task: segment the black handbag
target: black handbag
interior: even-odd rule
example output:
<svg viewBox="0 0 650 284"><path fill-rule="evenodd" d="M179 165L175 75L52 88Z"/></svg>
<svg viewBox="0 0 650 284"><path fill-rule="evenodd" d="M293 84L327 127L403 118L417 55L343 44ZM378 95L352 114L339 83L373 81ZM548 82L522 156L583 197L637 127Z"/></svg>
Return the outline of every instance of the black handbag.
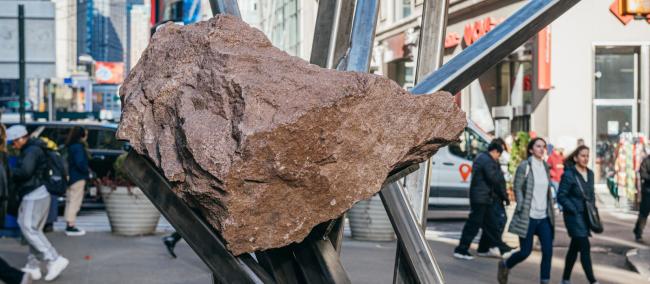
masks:
<svg viewBox="0 0 650 284"><path fill-rule="evenodd" d="M576 180L577 182L583 197L585 201L585 205L587 213L587 218L588 224L592 232L599 234L603 232L604 228L600 218L598 210L595 204L595 200L588 199L583 188L582 187L581 183L576 175Z"/></svg>

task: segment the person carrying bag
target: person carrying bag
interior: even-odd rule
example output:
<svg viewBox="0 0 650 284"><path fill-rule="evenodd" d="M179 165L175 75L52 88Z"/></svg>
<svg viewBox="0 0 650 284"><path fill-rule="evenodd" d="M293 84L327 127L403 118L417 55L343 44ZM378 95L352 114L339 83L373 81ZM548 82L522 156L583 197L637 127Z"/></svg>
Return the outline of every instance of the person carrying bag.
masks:
<svg viewBox="0 0 650 284"><path fill-rule="evenodd" d="M589 283L598 283L594 275L590 254L590 245L589 238L591 235L590 230L599 233L603 230L595 203L594 180L594 174L588 167L590 150L587 146L581 145L565 159L565 171L560 182L557 199L563 208L564 222L571 240L565 261L565 266L561 284L569 284L573 267L577 259L578 253L580 253L581 261L582 266Z"/></svg>

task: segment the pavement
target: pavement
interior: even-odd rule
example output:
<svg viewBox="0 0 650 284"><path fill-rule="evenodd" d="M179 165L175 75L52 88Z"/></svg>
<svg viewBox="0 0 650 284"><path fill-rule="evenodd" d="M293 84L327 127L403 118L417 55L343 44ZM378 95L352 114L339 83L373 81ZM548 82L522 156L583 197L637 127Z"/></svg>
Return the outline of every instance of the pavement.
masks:
<svg viewBox="0 0 650 284"><path fill-rule="evenodd" d="M210 271L184 241L180 241L176 250L178 258L173 260L167 253L160 239L172 228L162 218L155 235L135 237L124 237L112 235L103 211L83 212L77 221L90 232L84 237L67 237L62 232L62 223L55 224L55 232L46 234L60 253L71 260L70 265L54 283L211 283ZM599 235L592 238L592 254L596 276L603 283L648 283L647 278L632 270L627 262L625 253L631 249L648 247L633 242L629 214L603 212L609 234ZM477 258L471 261L459 260L451 256L465 220L459 219L441 219L429 222L426 235L448 283L496 283L497 260L490 258ZM349 229L346 229L341 256L341 260L353 283L392 283L396 242L364 242L351 239ZM530 257L512 270L509 283L535 283L539 276L540 253L535 250ZM26 262L27 248L14 239L0 239L0 255L13 266L20 267ZM559 283L569 239L559 223L552 266L552 283ZM587 283L580 265L576 265L573 272L572 283Z"/></svg>
<svg viewBox="0 0 650 284"><path fill-rule="evenodd" d="M110 233L110 228L105 211L81 211L77 224L89 232L85 237L68 237L63 234L64 222L55 222L55 232L46 234L59 252L71 261L70 265L54 283L211 283L210 271L183 240L179 243L176 250L178 258L174 259L169 256L161 241L162 236L172 231L172 227L162 218L158 225L156 234L148 236L130 237L117 236ZM620 206L607 199L609 195L599 190L600 209L606 233L596 234L590 239L595 273L601 283L650 283L650 246L635 242L631 231L636 218L636 213ZM453 249L457 244L465 220L455 217L442 217L429 221L426 236L448 283L496 283L497 259L477 257L471 261L454 259L452 255ZM392 283L396 242L369 242L352 240L349 227L345 228L341 260L353 283ZM570 240L561 218L557 218L551 283L559 283L564 265L564 258ZM540 252L536 249L530 257L512 270L509 283L535 283L539 277ZM15 239L3 237L0 241L0 255L16 268L24 265L28 249ZM576 263L572 276L572 283L587 283L581 266ZM518 246L517 237L507 233L503 238L511 245Z"/></svg>

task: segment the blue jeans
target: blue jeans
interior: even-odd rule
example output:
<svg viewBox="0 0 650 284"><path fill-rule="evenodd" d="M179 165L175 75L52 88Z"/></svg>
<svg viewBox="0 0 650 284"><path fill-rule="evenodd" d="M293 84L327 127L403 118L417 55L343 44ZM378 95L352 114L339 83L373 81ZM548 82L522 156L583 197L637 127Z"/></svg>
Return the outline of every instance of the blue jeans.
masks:
<svg viewBox="0 0 650 284"><path fill-rule="evenodd" d="M540 270L540 280L545 281L550 279L551 263L553 248L553 237L552 226L548 217L544 219L536 219L530 218L526 238L519 238L520 242L520 251L516 252L509 258L505 262L508 269L512 268L519 263L525 260L530 254L532 252L534 235L537 235L541 244L542 254L542 258Z"/></svg>

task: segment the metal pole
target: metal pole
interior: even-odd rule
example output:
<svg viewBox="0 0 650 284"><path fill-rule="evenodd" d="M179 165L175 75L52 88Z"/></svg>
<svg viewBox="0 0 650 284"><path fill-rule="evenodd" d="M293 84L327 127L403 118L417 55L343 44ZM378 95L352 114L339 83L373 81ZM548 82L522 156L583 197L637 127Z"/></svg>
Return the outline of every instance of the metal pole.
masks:
<svg viewBox="0 0 650 284"><path fill-rule="evenodd" d="M358 0L355 12L353 23L351 39L351 46L346 70L350 71L367 72L370 65L371 58L374 41L377 18L379 7L379 0Z"/></svg>
<svg viewBox="0 0 650 284"><path fill-rule="evenodd" d="M431 250L425 238L424 233L419 223L413 221L416 217L414 212L410 206L408 199L399 183L394 182L381 188L380 195L399 240L398 245L404 252L407 257L403 258L413 273L405 273L405 276L411 278L411 283L444 283L443 273L438 266Z"/></svg>
<svg viewBox="0 0 650 284"><path fill-rule="evenodd" d="M24 5L20 4L18 7L18 22L19 44L19 80L18 84L19 98L19 109L20 123L25 125L25 90L26 74L25 49L25 26Z"/></svg>
<svg viewBox="0 0 650 284"><path fill-rule="evenodd" d="M211 9L213 13L213 15L222 14L227 14L235 16L241 18L240 11L238 7L237 0L210 0Z"/></svg>
<svg viewBox="0 0 650 284"><path fill-rule="evenodd" d="M416 84L419 78L424 77L437 69L442 65L444 52L444 43L446 31L449 0L428 0L423 3L421 24L417 62L417 67L415 80ZM431 169L431 159L420 164L419 170L405 178L406 184L406 190L409 191L414 212L421 225L425 232L427 225ZM395 270L393 283L407 283L409 278L405 278L408 274L408 268L404 263L405 258L399 245L396 252ZM442 271L438 267L436 271ZM441 274L439 279L443 279Z"/></svg>
<svg viewBox="0 0 650 284"><path fill-rule="evenodd" d="M444 65L437 71L426 77L410 91L414 94L428 94L436 91L443 90L455 94L467 86L492 66L496 64L561 15L581 0L537 0L531 1L506 20Z"/></svg>

